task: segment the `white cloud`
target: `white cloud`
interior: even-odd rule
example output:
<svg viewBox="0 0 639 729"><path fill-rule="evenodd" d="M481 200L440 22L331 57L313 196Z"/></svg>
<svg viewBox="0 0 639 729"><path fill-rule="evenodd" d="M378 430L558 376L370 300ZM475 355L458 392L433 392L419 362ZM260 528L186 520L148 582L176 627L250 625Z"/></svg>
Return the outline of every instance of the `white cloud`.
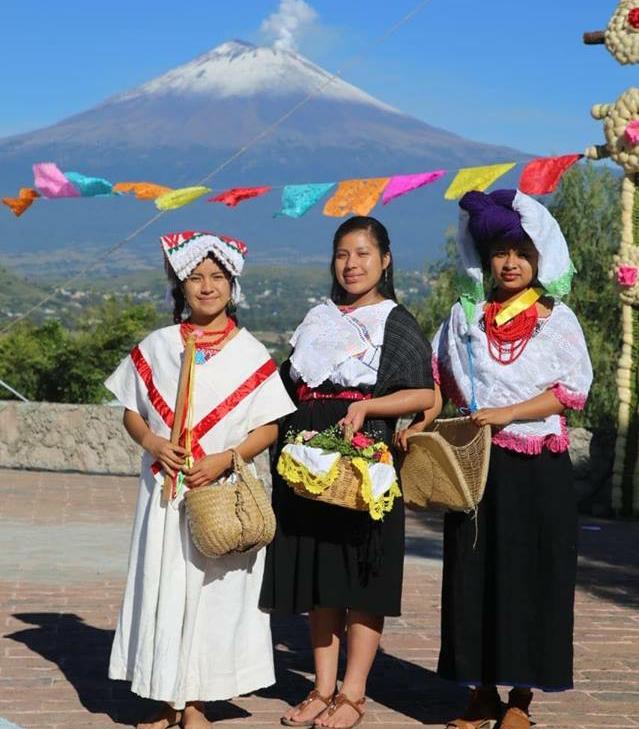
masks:
<svg viewBox="0 0 639 729"><path fill-rule="evenodd" d="M297 50L300 37L308 31L318 19L318 13L304 0L280 0L278 9L266 18L260 26L260 31L272 44L275 49L292 51Z"/></svg>

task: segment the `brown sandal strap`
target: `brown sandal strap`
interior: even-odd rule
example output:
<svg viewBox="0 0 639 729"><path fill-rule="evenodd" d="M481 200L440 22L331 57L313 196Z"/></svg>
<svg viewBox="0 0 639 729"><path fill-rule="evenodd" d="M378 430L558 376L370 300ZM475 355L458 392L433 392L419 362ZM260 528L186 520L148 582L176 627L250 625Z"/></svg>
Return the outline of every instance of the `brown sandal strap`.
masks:
<svg viewBox="0 0 639 729"><path fill-rule="evenodd" d="M454 720L447 723L446 729L481 729L485 726L489 726L490 721L489 719L485 719L470 721L465 719L459 718Z"/></svg>
<svg viewBox="0 0 639 729"><path fill-rule="evenodd" d="M364 715L364 711L359 707L364 705L366 699L363 697L355 702L351 701L344 693L338 693L333 699L327 710L328 716L332 716L342 705L347 705L356 711L361 719Z"/></svg>
<svg viewBox="0 0 639 729"><path fill-rule="evenodd" d="M508 706L499 726L503 729L529 729L532 725L529 715L521 709L513 706Z"/></svg>
<svg viewBox="0 0 639 729"><path fill-rule="evenodd" d="M312 689L309 693L305 699L297 706L298 709L302 709L311 704L314 700L318 700L322 702L327 707L329 707L332 701L332 697L326 697L321 695L317 689Z"/></svg>

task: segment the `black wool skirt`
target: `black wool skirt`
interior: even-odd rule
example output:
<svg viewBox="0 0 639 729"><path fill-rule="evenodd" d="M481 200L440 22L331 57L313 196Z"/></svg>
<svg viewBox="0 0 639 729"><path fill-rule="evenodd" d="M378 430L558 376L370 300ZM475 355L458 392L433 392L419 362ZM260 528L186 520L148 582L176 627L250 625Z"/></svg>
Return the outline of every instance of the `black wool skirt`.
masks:
<svg viewBox="0 0 639 729"><path fill-rule="evenodd" d="M260 603L262 610L283 613L303 613L318 607L355 609L372 615L400 615L404 548L404 510L402 498L396 498L392 510L380 521L373 521L367 513L310 500L296 495L273 468L273 505L277 520L277 528L274 540L268 547ZM279 451L287 431L322 430L338 422L346 413L349 402L344 400L312 400L299 403L299 409L289 417L281 428ZM365 429L371 427L389 444L393 429L382 421L367 421Z"/></svg>
<svg viewBox="0 0 639 729"><path fill-rule="evenodd" d="M442 677L468 685L491 684L537 688L549 691L568 690L573 686L573 610L577 557L577 514L569 453L554 454L546 451L537 456L526 456L493 446L487 487L478 511L477 526L471 516L461 513L446 514L444 530L444 567L442 593L442 633L438 672Z"/></svg>

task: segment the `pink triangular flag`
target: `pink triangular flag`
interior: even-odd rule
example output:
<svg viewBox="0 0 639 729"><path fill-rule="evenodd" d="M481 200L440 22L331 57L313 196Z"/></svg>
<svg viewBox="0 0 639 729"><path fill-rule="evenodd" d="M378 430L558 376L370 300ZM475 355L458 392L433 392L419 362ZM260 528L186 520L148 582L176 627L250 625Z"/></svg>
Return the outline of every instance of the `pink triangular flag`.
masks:
<svg viewBox="0 0 639 729"><path fill-rule="evenodd" d="M80 192L65 176L55 163L45 162L33 164L34 184L44 198L57 198L80 197Z"/></svg>
<svg viewBox="0 0 639 729"><path fill-rule="evenodd" d="M383 197L383 204L387 204L394 199L418 188L432 183L441 178L446 172L446 170L438 170L430 172L413 174L409 175L400 175L392 177L390 181L384 190Z"/></svg>

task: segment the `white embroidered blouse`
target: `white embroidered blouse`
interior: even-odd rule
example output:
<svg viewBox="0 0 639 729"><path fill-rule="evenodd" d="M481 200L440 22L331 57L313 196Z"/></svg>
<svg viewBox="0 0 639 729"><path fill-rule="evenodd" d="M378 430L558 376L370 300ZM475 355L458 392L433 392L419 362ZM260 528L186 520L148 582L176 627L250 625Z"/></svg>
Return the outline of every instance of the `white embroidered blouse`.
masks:
<svg viewBox="0 0 639 729"><path fill-rule="evenodd" d="M311 308L289 341L294 348L291 358L291 376L294 381L301 380L313 389L326 380L344 387L356 387L362 385L372 385L376 384L386 321L392 309L398 304L388 298L380 303L360 307L351 311L342 311L330 300Z"/></svg>
<svg viewBox="0 0 639 729"><path fill-rule="evenodd" d="M550 389L566 408L583 409L592 381L592 367L581 327L571 308L557 301L549 318L540 319L536 331L520 357L509 365L500 364L491 357L483 324L483 304L476 307L473 321L469 327L462 306L457 302L452 308L449 317L440 327L433 340L433 369L436 382L441 386L443 393L461 408L467 408L472 400L473 382L477 407L501 407L528 400ZM516 421L494 432L493 443L505 448L527 454L539 454L544 448L560 453L568 448L569 440L564 416L552 415L543 419L531 421ZM472 379L468 350L468 337L472 355Z"/></svg>

